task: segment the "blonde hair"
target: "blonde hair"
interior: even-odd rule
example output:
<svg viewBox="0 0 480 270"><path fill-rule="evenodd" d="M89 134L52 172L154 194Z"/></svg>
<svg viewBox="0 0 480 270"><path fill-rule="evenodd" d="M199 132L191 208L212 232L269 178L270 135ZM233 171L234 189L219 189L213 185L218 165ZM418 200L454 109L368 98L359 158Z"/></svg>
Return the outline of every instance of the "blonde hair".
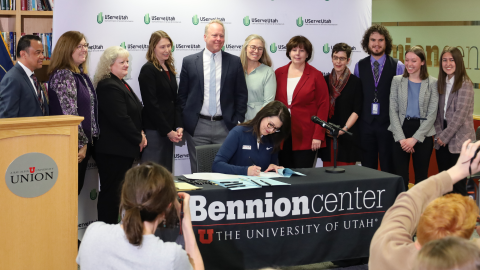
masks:
<svg viewBox="0 0 480 270"><path fill-rule="evenodd" d="M125 49L119 46L113 46L106 49L101 56L95 73L93 83L95 88L101 80L105 79L110 77L111 67L114 63L118 57L129 57L129 52Z"/></svg>
<svg viewBox="0 0 480 270"><path fill-rule="evenodd" d="M480 250L475 244L465 239L457 237L446 237L441 239L435 240L428 243L422 247L417 256L413 270L480 270Z"/></svg>
<svg viewBox="0 0 480 270"><path fill-rule="evenodd" d="M161 69L161 67L159 62L155 55L155 48L162 38L167 38L170 42L171 46L175 46L174 45L172 40L166 32L159 30L152 33L150 39L149 44L149 48L147 52L146 57L147 61L151 62L157 69ZM174 63L174 59L172 54L171 51L169 57L165 62L165 63L168 69L174 74L176 74Z"/></svg>
<svg viewBox="0 0 480 270"><path fill-rule="evenodd" d="M272 66L272 62L268 54L268 51L266 47L266 43L262 36L255 34L250 34L245 40L244 44L243 44L241 53L240 57L244 72L247 72L248 64L247 52L246 52L248 44L253 40L257 39L261 41L263 44L264 49L261 57L259 60L259 62L264 64L270 67Z"/></svg>
<svg viewBox="0 0 480 270"><path fill-rule="evenodd" d="M458 194L448 194L432 201L425 209L420 218L417 230L417 239L422 246L431 241L449 236L456 236L468 239L471 237L476 225L476 220L479 213L479 209L474 200L469 197Z"/></svg>
<svg viewBox="0 0 480 270"><path fill-rule="evenodd" d="M50 76L54 71L62 69L67 69L75 73L80 73L80 66L84 74L87 74L87 68L88 50L85 59L85 61L79 66L76 65L72 57L73 52L76 50L82 39L86 40L85 35L77 31L68 31L61 35L56 44L51 58L51 64L49 65L47 74Z"/></svg>
<svg viewBox="0 0 480 270"><path fill-rule="evenodd" d="M212 25L214 23L220 24L221 25L223 29L223 33L225 34L225 28L224 23L217 19L215 19L210 21L206 24L205 29L205 33L203 34L207 35L208 30L211 24Z"/></svg>

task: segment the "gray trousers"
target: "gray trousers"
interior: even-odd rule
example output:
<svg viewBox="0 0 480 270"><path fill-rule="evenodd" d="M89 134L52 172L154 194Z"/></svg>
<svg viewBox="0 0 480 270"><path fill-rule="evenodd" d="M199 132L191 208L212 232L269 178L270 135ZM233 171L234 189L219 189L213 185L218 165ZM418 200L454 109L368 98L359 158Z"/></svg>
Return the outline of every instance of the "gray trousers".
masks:
<svg viewBox="0 0 480 270"><path fill-rule="evenodd" d="M171 172L172 172L173 168L173 164L174 144L166 137L162 137L158 131L146 129L145 132L147 139L147 146L143 151L141 162L142 163L149 161L151 161L161 165Z"/></svg>
<svg viewBox="0 0 480 270"><path fill-rule="evenodd" d="M197 172L197 162L195 146L198 146L212 144L222 144L225 140L229 132L228 128L226 126L223 121L212 121L200 118L195 129L193 138L188 132L184 132L185 137L189 154L191 168L191 172L193 173Z"/></svg>

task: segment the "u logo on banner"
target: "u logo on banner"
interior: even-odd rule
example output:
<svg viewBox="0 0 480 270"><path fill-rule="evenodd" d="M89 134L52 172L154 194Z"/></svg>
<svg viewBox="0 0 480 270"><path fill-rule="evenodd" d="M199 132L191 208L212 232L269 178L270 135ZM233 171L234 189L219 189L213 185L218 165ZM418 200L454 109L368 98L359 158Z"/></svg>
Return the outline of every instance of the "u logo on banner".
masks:
<svg viewBox="0 0 480 270"><path fill-rule="evenodd" d="M199 229L198 231L199 237L199 241L203 244L208 244L212 243L213 239L213 234L214 230L212 229L206 229L208 230L203 229ZM208 238L206 240L205 237L205 232L208 236Z"/></svg>

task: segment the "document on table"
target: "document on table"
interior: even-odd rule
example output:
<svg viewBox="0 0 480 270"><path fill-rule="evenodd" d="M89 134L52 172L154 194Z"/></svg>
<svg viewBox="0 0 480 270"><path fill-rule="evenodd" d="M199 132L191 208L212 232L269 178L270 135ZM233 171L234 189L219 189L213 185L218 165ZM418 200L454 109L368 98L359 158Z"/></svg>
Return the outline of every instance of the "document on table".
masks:
<svg viewBox="0 0 480 270"><path fill-rule="evenodd" d="M175 180L174 183L177 190L178 191L187 191L200 189L203 187L198 187L181 181Z"/></svg>
<svg viewBox="0 0 480 270"><path fill-rule="evenodd" d="M290 185L290 184L275 180L267 178L252 176L237 176L237 178L233 179L213 180L209 180L223 187L227 188L231 190L238 190L245 189L260 188L269 186L273 186Z"/></svg>
<svg viewBox="0 0 480 270"><path fill-rule="evenodd" d="M281 177L285 177L289 178L290 177L294 174L297 175L304 176L306 175L292 170L288 168L284 168L282 169L278 169L278 173L274 172L262 172L260 173L260 177L270 178Z"/></svg>

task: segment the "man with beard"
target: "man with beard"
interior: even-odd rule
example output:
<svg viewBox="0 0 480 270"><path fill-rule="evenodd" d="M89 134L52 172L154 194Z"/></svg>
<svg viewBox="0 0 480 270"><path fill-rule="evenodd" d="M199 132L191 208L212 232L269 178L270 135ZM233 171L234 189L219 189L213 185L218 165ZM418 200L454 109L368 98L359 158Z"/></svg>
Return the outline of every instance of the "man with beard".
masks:
<svg viewBox="0 0 480 270"><path fill-rule="evenodd" d="M389 56L392 49L392 39L387 29L381 25L372 25L365 33L362 40L362 48L370 55L358 62L355 67L354 74L361 79L363 90L364 100L359 122L360 142L362 155L361 160L362 166L374 169L378 169L378 161L380 158L380 166L382 171L393 173L393 168L392 155L393 135L387 129L390 124L389 115L389 100L391 83L394 76L403 74L405 67L403 63Z"/></svg>

